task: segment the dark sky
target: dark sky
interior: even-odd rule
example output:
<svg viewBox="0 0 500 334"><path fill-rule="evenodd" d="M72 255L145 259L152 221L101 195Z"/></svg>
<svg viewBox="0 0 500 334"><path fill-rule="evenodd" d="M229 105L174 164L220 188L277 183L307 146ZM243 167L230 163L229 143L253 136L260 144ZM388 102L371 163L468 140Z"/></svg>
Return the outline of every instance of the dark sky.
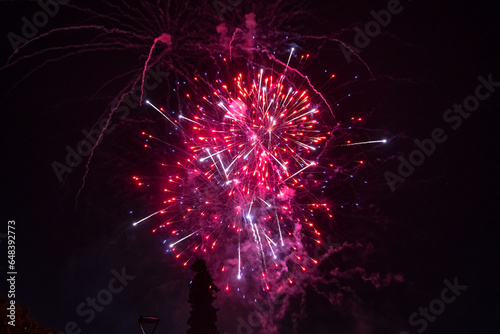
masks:
<svg viewBox="0 0 500 334"><path fill-rule="evenodd" d="M306 289L306 316L298 323L298 333L416 333L419 327L408 324L408 317L440 296L446 279L468 286L428 327L424 333L493 333L499 326L498 206L500 179L497 162L499 155L498 136L500 87L460 124L442 120L446 111L475 93L479 76L500 82L498 30L499 5L492 1L420 1L401 1L404 8L360 54L376 76L376 81L350 86L355 98L348 110L362 110L371 117L368 126L386 134L392 139L383 149L369 152L373 186L359 192L378 209L376 220L384 221L383 225L356 236L359 229L344 226L346 239L363 242L369 239L375 249L373 258L363 259L372 271L400 273L406 278L397 286L359 294L365 297L364 311L357 314L354 307L344 314L310 289ZM85 170L86 159L60 184L50 164L66 159L65 145L73 147L83 138L82 130L90 130L103 114L115 94L127 84L125 76L95 94L105 82L126 72L128 67L141 68L137 49L126 53L87 53L60 59L69 50L38 53L58 43L73 44L97 43L92 36L80 33L47 38L27 49L25 54L34 56L0 71L2 159L1 233L6 233L8 219L16 220L17 262L16 301L43 324L60 331L71 321L75 321L84 333L139 333L136 321L139 315L152 315L162 319L158 333L183 333L188 316L187 285L192 274L165 255L161 240L151 235L150 229L134 230L128 227L134 219L150 211L148 194L137 190L130 181L132 172L148 172L137 134L131 140L133 123L160 131L135 114L132 121L114 130L98 149L81 196L76 200ZM356 27L362 27L371 20L370 11L387 8L388 1L356 1L314 1L299 10L318 18L318 25L299 25L291 29L303 35L328 35L347 28L341 39L352 45ZM428 139L435 128L442 128L448 138L392 193L383 173L398 170L398 155L407 158L415 148L414 139ZM23 16L30 18L41 9L37 2L0 1L1 67L14 50L7 36L11 31L20 34ZM122 268L133 278L89 324L74 310L89 297L95 297ZM347 63L336 44L328 46L308 71L334 70L341 74L366 73L359 62ZM41 29L39 35L54 28L97 23L93 13L64 8ZM237 333L237 317L247 318L252 306L229 307L230 301L219 304L220 333ZM6 295L6 255L2 255L0 288ZM279 333L291 333L290 320L286 315ZM338 264L331 258L320 270L333 270ZM251 5L244 2L236 11L250 11ZM48 60L52 62L24 78L32 70ZM6 254L6 239L1 239L1 253ZM349 222L349 214L339 216Z"/></svg>

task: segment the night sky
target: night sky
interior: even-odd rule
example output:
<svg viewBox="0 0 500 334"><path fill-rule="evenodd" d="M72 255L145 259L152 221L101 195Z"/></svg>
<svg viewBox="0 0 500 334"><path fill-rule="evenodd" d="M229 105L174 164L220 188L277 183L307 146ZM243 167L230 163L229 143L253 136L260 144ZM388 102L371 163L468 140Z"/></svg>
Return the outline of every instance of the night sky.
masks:
<svg viewBox="0 0 500 334"><path fill-rule="evenodd" d="M329 281L312 287L304 283L302 294L292 295L286 313L277 319L278 333L471 333L494 333L499 328L498 197L500 185L498 131L500 104L500 55L498 15L500 7L493 1L401 1L401 10L359 54L377 79L370 81L367 70L358 59L346 60L338 43L313 41L303 36L333 36L355 47L355 32L374 19L369 12L387 9L391 1L307 1L284 12L266 15L287 15L293 26L275 28L290 30L290 42L269 42L282 61L293 44L303 53L316 52L306 72L319 88L326 82L324 72L333 73L348 86L326 85L321 91L332 105L348 92L352 96L340 103L339 116L362 115L367 118L362 127L388 139L387 145L355 149L368 163L360 175L369 179L369 185L338 179L328 194L332 201L347 203L361 202L371 209L366 212L340 211L336 223L322 227L325 237L331 235L336 243L363 247L346 246L326 257L318 268L319 276L350 267L394 278L386 285L369 284L355 275L343 278L342 286L349 286L353 293L333 291L339 286ZM8 220L16 220L16 302L42 324L63 333L68 322L74 321L82 333L139 333L138 316L157 316L161 321L156 333L185 333L189 315L188 284L194 275L164 250L163 239L148 228L130 228L133 222L155 210L161 186L152 186L149 192L136 188L130 178L135 174L155 174L147 157L158 157L158 153L145 153L141 131L164 132L169 128L144 106L132 110L129 120L118 123L97 148L80 195L87 157L59 182L52 163L66 160L66 145L74 148L107 113L111 102L141 69L153 40L163 32L158 30L139 48L91 51L97 44L106 40L89 31L71 31L44 37L24 48L14 64L8 58L14 51L8 33L22 34L23 16L31 20L43 1L0 1L1 167L2 183L0 236L6 232ZM109 6L72 0L39 29L36 37L56 28L100 24L110 27L117 23L96 13L120 19L121 12L134 13L137 1L113 1L122 10L111 11ZM239 319L247 320L256 307L250 299L232 298L221 291L217 302L220 334L238 333ZM400 158L408 159L417 147L414 141L433 137L443 139L421 165L392 190L387 183L387 170L397 175ZM445 280L468 286L426 327L409 323L409 317L442 296ZM111 279L123 271L128 275L123 289L95 316L76 314L78 305L107 287ZM222 23L210 1L188 1L193 17L200 13L200 22L183 23L208 25L205 37L217 39L216 24ZM243 2L225 15L228 24L244 29L243 14L262 11L264 2ZM477 93L476 86L482 95L489 93L466 118L446 111ZM0 244L1 292L6 295L7 248L4 234ZM198 64L200 72L213 70L205 59L196 59L196 54L186 53L172 64ZM148 98L173 105L173 92L156 90ZM87 45L90 52L73 53L76 49L51 49L60 45ZM264 31L257 13L257 39L272 36L273 31ZM342 302L333 302L325 296L339 292ZM172 16L185 7L173 0ZM168 33L182 34L184 30L173 27ZM173 75L164 84L175 86ZM253 327L253 333L264 333L261 327ZM357 74L364 80L349 82ZM483 80L493 82L488 90ZM146 22L137 20L141 30Z"/></svg>

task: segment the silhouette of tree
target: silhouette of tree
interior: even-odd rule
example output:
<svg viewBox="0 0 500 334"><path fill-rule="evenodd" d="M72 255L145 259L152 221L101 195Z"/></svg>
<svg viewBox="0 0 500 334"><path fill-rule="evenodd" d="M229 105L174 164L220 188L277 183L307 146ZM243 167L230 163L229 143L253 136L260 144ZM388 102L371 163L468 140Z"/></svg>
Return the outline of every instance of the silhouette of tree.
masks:
<svg viewBox="0 0 500 334"><path fill-rule="evenodd" d="M216 294L219 290L215 284L207 268L205 260L197 259L191 267L195 274L194 278L189 285L189 297L188 301L191 305L190 317L187 322L190 327L187 332L187 334L219 334L216 326L217 318L216 313L218 309L214 308L212 304L216 298Z"/></svg>
<svg viewBox="0 0 500 334"><path fill-rule="evenodd" d="M16 304L15 311L15 326L8 325L8 322L12 320L7 317L10 313L10 311L6 309L10 306L9 301L1 292L0 295L0 316L2 317L2 321L0 321L0 333L5 334L27 334L25 333L34 334L53 334L57 333L57 332L39 324L32 318L31 318L27 309L19 307Z"/></svg>

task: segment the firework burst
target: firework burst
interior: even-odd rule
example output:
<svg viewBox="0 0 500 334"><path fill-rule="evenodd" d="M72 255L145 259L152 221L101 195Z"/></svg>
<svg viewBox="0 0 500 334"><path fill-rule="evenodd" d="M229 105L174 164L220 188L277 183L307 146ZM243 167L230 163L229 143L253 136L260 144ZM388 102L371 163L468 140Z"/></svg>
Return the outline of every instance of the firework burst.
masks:
<svg viewBox="0 0 500 334"><path fill-rule="evenodd" d="M105 3L103 11L120 9L120 21L110 14L93 11L97 24L56 28L32 40L13 54L4 68L12 66L24 59L54 52L58 56L34 68L28 75L54 61L89 52L105 52L113 55L117 52L138 53L140 61L123 75L129 80L117 95L116 102L104 115L107 130L116 118L115 111L128 98L138 98L136 105L144 105L146 72L154 66L161 66L169 75L162 89L173 92L164 107L177 110L172 113L149 103L173 129L171 136L144 133L148 147L155 146L161 154L164 196L161 204L133 225L156 224L154 231L164 236L167 249L186 266L196 257L205 257L217 279L226 289L258 277L258 285L265 290L300 281L297 277L317 263L307 246L320 244L320 233L333 217L332 203L323 196L323 190L342 167L332 163L331 152L326 152L333 146L350 146L382 142L371 137L347 140L340 121L336 121L331 106L323 95L299 69L309 59L309 55L295 56L293 48L289 55L280 53L299 43L313 45L317 40L340 43L335 34L327 36L304 35L293 30L294 22L303 20L300 0L290 9L288 4L262 2L244 10L245 4L228 22L221 22L206 8L211 2L193 6L178 1L176 5L141 2L137 8ZM95 36L92 43L76 42L24 55L30 46L70 32ZM95 148L104 139L102 132L91 151L76 202L84 186ZM160 181L140 176L133 176L139 186ZM87 13L86 8L70 5L69 9ZM222 54L230 59L217 60L217 54ZM228 70L228 63L232 63L238 70ZM314 48L317 57L322 47ZM160 223L151 219L162 217ZM372 79L371 69L365 66ZM179 107L173 108L175 99ZM175 145L175 155L170 150ZM100 87L105 88L112 80ZM288 12L295 7L293 15Z"/></svg>
<svg viewBox="0 0 500 334"><path fill-rule="evenodd" d="M181 133L183 142L182 157L177 160L163 163L168 181L164 188L165 198L161 209L134 223L134 227L157 215L163 215L161 224L152 231L168 235L167 247L185 266L196 257L205 257L217 273L216 280L222 281L227 290L240 280L258 277L262 289L268 290L274 285L293 284L295 270L305 271L319 262L305 252L304 243L320 244L320 232L315 225L318 218L322 222L333 217L331 209L319 190L325 187L324 173L332 168L323 166L319 157L333 137L333 117L316 92L311 99L308 91L317 91L299 76L301 84L297 85L289 77L296 77L284 63L284 73L249 70L247 75L239 73L226 82L220 79L208 85L210 91L204 95L199 93L199 86L183 95L187 105L185 113L175 113L173 117L147 100L147 103ZM167 144L163 139L143 132L148 141L148 146L155 142L160 145ZM134 175L134 179L139 186L149 181ZM192 81L201 86L202 78L195 77Z"/></svg>

